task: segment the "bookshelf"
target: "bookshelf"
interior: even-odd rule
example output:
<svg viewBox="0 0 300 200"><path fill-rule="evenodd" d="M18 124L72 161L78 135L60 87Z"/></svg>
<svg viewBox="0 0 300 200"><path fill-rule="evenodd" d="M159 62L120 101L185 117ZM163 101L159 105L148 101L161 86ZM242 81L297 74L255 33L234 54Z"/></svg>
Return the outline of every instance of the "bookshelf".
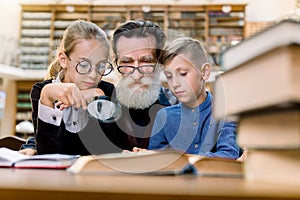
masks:
<svg viewBox="0 0 300 200"><path fill-rule="evenodd" d="M131 19L136 19L143 18L143 19L152 21L156 23L161 27L165 29L167 28L167 24L168 9L168 5L136 5L134 6L128 6L128 10L130 14L129 17Z"/></svg>
<svg viewBox="0 0 300 200"><path fill-rule="evenodd" d="M100 6L92 5L90 10L91 20L93 22L103 29L106 33L109 39L111 37L114 29L121 23L129 19L127 8L124 6L104 6L106 5Z"/></svg>
<svg viewBox="0 0 300 200"><path fill-rule="evenodd" d="M229 5L223 4L225 5L206 5L206 15L208 26L205 31L206 31L205 38L206 44L208 51L212 57L216 65L219 65L219 60L220 52L232 45L244 39L245 35L245 5Z"/></svg>
<svg viewBox="0 0 300 200"><path fill-rule="evenodd" d="M56 52L55 51L59 45L65 29L75 20L80 19L86 20L90 21L90 9L88 5L83 5L69 4L67 5L52 5L51 7L52 19L52 28L50 36L51 44L50 42L50 47L51 51L49 55L51 59L51 61L54 57Z"/></svg>
<svg viewBox="0 0 300 200"><path fill-rule="evenodd" d="M172 31L173 30L176 32L182 33L184 35L192 37L197 39L201 41L205 41L205 31L207 26L206 23L207 23L206 19L205 6L184 6L174 5L169 7L168 16L168 29ZM172 35L169 34L168 37L172 38Z"/></svg>
<svg viewBox="0 0 300 200"><path fill-rule="evenodd" d="M55 50L59 42L66 27L73 21L77 19L83 19L94 22L104 30L110 38L114 29L121 23L127 20L141 18L153 21L159 24L166 32L169 39L175 38L179 35L183 35L192 37L204 42L216 65L219 65L219 55L222 50L230 45L234 42L241 41L245 35L245 10L246 4L222 4L170 5L166 4L140 5L132 5L128 4L122 5L96 4L88 3L86 4L52 4L48 5L28 4L21 4L22 9L21 12L20 43L20 52L18 66L25 69L45 69L55 54ZM230 12L224 13L222 10L226 6L230 6Z"/></svg>
<svg viewBox="0 0 300 200"><path fill-rule="evenodd" d="M17 96L16 99L16 115L15 120L14 127L18 124L23 121L31 121L31 112L32 110L30 98L30 93L32 86L36 81L30 80L17 80L16 83ZM21 137L27 137L31 135L27 133L25 133L27 134L15 132L17 133L14 134Z"/></svg>
<svg viewBox="0 0 300 200"><path fill-rule="evenodd" d="M0 136L16 135L16 125L22 121L31 119L31 106L29 109L30 98L29 96L33 83L41 81L48 71L44 70L22 69L7 65L0 64L1 84L1 91L5 92L6 95L5 106L3 109L3 118L0 119Z"/></svg>
<svg viewBox="0 0 300 200"><path fill-rule="evenodd" d="M48 36L51 34L52 20L52 14L50 11L50 7L45 5L43 6L36 6L30 7L32 6L22 5L21 22L20 39L19 43L20 49L20 54L18 58L19 67L23 69L44 69L47 65L49 61L49 57L50 49L49 43L51 42L51 38Z"/></svg>

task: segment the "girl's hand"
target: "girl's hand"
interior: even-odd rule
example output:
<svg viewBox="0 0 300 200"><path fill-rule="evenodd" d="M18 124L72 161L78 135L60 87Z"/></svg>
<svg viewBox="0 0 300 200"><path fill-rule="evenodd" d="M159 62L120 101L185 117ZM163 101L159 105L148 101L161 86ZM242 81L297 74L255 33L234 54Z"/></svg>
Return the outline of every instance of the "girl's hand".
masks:
<svg viewBox="0 0 300 200"><path fill-rule="evenodd" d="M34 149L30 148L26 148L18 151L20 152L18 153L23 153L21 154L32 156L37 154L37 151Z"/></svg>
<svg viewBox="0 0 300 200"><path fill-rule="evenodd" d="M40 101L42 104L53 108L55 106L61 110L62 110L67 107L72 106L76 108L83 107L85 110L87 107L86 99L85 97L77 86L73 83L51 83L53 84L48 84L44 86L41 92L41 96Z"/></svg>
<svg viewBox="0 0 300 200"><path fill-rule="evenodd" d="M90 88L92 89L81 90L82 94L86 100L86 102L91 102L89 101L94 100L94 97L99 96L105 96L104 92L101 89L97 88Z"/></svg>
<svg viewBox="0 0 300 200"><path fill-rule="evenodd" d="M46 85L42 90L41 95L41 102L42 104L53 108L54 106L59 109L61 110L72 105L76 108L81 107L85 109L87 108L87 101L94 98L96 96L103 96L105 95L103 91L101 89L97 88L92 88L84 90L80 90L74 83L54 83Z"/></svg>

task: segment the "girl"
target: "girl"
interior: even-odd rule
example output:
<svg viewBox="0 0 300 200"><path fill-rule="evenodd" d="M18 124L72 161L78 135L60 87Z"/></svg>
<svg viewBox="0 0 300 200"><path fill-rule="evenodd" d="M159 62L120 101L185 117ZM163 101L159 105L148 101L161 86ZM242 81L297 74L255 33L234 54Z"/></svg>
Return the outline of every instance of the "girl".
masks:
<svg viewBox="0 0 300 200"><path fill-rule="evenodd" d="M93 97L105 95L110 97L115 87L107 82L101 81L102 77L109 74L112 70L112 65L108 62L109 56L109 44L106 36L103 30L93 23L81 20L77 20L70 25L65 31L55 58L48 68L48 73L45 81L34 84L31 93L32 106L33 110L32 114L32 118L35 129L35 139L38 154L52 153L75 154L85 155L88 154L102 152L102 146L98 143L106 138L98 135L95 128L99 128L99 124L96 120L92 120L87 111L87 101Z"/></svg>

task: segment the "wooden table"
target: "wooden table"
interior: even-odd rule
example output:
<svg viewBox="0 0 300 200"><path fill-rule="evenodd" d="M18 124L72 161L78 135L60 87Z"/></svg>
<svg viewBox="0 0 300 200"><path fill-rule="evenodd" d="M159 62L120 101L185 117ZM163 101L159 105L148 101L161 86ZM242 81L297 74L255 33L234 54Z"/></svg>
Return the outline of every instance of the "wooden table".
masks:
<svg viewBox="0 0 300 200"><path fill-rule="evenodd" d="M35 200L43 200L52 199L57 200L61 199L65 200L69 199L72 200L83 199L87 200L94 199L101 199L108 200L113 199L150 200L178 199L182 200L189 199L207 199L211 200L220 199L287 199L291 198L300 199L300 190L299 186L260 183L248 182L241 178L215 178L187 176L152 176L130 175L73 175L63 170L25 169L20 169L0 168L0 196L1 200L6 200L15 199L22 200L26 199Z"/></svg>

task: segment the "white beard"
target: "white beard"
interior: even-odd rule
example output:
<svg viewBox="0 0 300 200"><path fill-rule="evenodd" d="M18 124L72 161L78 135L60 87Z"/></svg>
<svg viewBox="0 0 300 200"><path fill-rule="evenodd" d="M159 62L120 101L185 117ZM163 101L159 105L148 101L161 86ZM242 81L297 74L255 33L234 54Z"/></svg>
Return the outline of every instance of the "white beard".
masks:
<svg viewBox="0 0 300 200"><path fill-rule="evenodd" d="M153 104L159 97L161 84L160 77L160 71L156 70L154 75L153 78L149 77L143 77L140 81L144 87L146 85L149 87L145 89L138 87L129 87L130 84L134 83L134 81L131 77L131 76L121 78L115 85L116 89L117 98L120 103L125 106L129 108L139 109L143 109L147 108Z"/></svg>

